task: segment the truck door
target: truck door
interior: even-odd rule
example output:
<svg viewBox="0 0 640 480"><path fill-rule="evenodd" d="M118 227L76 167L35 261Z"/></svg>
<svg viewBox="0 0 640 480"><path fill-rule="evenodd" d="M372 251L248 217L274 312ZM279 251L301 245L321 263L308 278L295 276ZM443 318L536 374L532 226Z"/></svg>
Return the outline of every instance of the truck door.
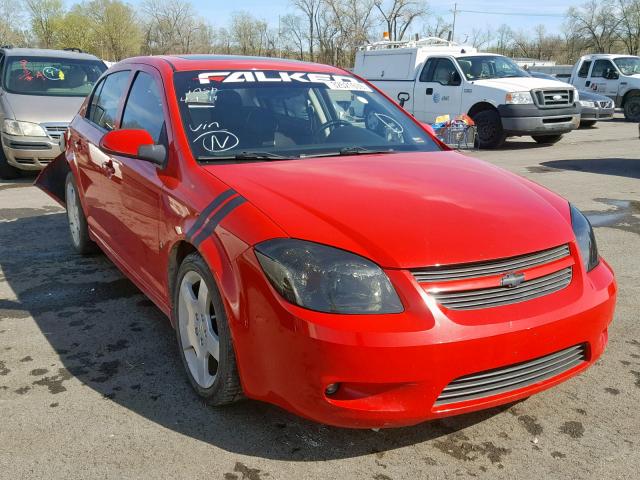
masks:
<svg viewBox="0 0 640 480"><path fill-rule="evenodd" d="M415 86L414 95L414 115L421 121L431 123L435 121L436 117L447 114L452 118L460 113L462 85L462 78L460 73L452 60L448 58L433 57L427 60Z"/></svg>
<svg viewBox="0 0 640 480"><path fill-rule="evenodd" d="M617 100L620 80L618 72L613 63L608 59L599 59L594 62L586 87L599 94L604 95L612 99L617 104L618 104Z"/></svg>
<svg viewBox="0 0 640 480"><path fill-rule="evenodd" d="M593 62L590 60L585 60L580 65L575 78L573 80L573 85L579 90L586 90L590 88L589 85L590 83L588 79L589 70Z"/></svg>

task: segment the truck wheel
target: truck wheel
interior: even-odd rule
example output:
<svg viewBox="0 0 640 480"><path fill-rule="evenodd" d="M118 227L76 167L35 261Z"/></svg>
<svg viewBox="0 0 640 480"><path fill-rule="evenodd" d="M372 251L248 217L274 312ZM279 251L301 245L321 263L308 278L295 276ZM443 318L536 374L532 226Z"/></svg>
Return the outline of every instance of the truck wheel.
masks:
<svg viewBox="0 0 640 480"><path fill-rule="evenodd" d="M76 251L83 255L94 253L98 250L97 246L90 238L88 232L88 228L85 216L80 202L74 177L72 171L67 174L65 185L65 200L69 227L72 243Z"/></svg>
<svg viewBox="0 0 640 480"><path fill-rule="evenodd" d="M635 122L640 122L640 95L637 94L627 99L624 106L624 113L626 121Z"/></svg>
<svg viewBox="0 0 640 480"><path fill-rule="evenodd" d="M180 355L190 382L196 392L208 405L217 406L233 403L243 397L231 335L229 324L220 294L214 279L206 263L198 253L192 253L186 257L179 268L173 300L173 313L176 324L176 334Z"/></svg>
<svg viewBox="0 0 640 480"><path fill-rule="evenodd" d="M498 112L491 110L485 110L479 112L472 117L476 125L478 138L477 139L478 147L482 149L493 149L498 148L503 145L506 138L502 126L501 120Z"/></svg>
<svg viewBox="0 0 640 480"><path fill-rule="evenodd" d="M559 135L540 135L532 136L532 137L537 143L542 144L551 145L556 143L562 139L563 135L561 134Z"/></svg>
<svg viewBox="0 0 640 480"><path fill-rule="evenodd" d="M14 179L20 176L20 170L13 166L8 163L1 145L0 146L0 178L2 179L9 180Z"/></svg>
<svg viewBox="0 0 640 480"><path fill-rule="evenodd" d="M597 122L592 120L586 121L586 120L580 122L580 128L588 128L593 127L596 123Z"/></svg>

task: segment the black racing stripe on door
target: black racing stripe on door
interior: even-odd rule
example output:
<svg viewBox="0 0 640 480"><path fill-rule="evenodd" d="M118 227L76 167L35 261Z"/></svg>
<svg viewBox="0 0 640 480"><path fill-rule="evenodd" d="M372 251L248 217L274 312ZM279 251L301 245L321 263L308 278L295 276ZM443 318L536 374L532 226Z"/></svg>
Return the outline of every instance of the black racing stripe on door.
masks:
<svg viewBox="0 0 640 480"><path fill-rule="evenodd" d="M192 241L197 248L205 239L211 235L219 223L233 210L240 205L246 202L245 197L237 196L221 207L210 219L203 228Z"/></svg>
<svg viewBox="0 0 640 480"><path fill-rule="evenodd" d="M194 224L187 233L187 237L189 238L193 237L200 228L204 225L208 218L212 213L216 209L229 198L237 193L234 189L230 189L223 192L219 195L203 210Z"/></svg>

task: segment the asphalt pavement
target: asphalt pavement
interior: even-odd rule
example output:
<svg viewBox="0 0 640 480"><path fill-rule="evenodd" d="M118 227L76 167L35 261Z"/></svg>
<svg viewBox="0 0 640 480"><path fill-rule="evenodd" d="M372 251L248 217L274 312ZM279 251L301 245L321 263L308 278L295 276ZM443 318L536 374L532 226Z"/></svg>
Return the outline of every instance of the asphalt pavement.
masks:
<svg viewBox="0 0 640 480"><path fill-rule="evenodd" d="M637 126L619 119L571 133L555 146L540 146L527 139L513 139L500 151L468 152L548 187L561 194L588 213L595 225L600 251L615 270L619 284L619 300L606 352L593 368L567 382L517 404L400 429L359 431L333 428L311 423L271 406L250 400L219 410L205 406L190 389L178 357L174 333L165 317L103 256L81 257L71 250L64 211L31 184L33 177L11 182L0 181L0 479L189 479L258 480L291 479L366 479L381 480L479 478L502 479L639 479L640 475L640 145Z"/></svg>

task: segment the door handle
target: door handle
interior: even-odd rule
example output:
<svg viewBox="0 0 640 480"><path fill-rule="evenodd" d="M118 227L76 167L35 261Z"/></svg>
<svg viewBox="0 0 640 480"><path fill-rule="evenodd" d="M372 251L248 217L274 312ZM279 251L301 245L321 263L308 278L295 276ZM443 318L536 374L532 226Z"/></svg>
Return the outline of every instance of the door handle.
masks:
<svg viewBox="0 0 640 480"><path fill-rule="evenodd" d="M426 89L426 95L432 95L433 93L433 88L430 87Z"/></svg>
<svg viewBox="0 0 640 480"><path fill-rule="evenodd" d="M114 162L110 159L102 163L102 168L105 174L109 177L110 177L115 174L115 169L113 163Z"/></svg>

